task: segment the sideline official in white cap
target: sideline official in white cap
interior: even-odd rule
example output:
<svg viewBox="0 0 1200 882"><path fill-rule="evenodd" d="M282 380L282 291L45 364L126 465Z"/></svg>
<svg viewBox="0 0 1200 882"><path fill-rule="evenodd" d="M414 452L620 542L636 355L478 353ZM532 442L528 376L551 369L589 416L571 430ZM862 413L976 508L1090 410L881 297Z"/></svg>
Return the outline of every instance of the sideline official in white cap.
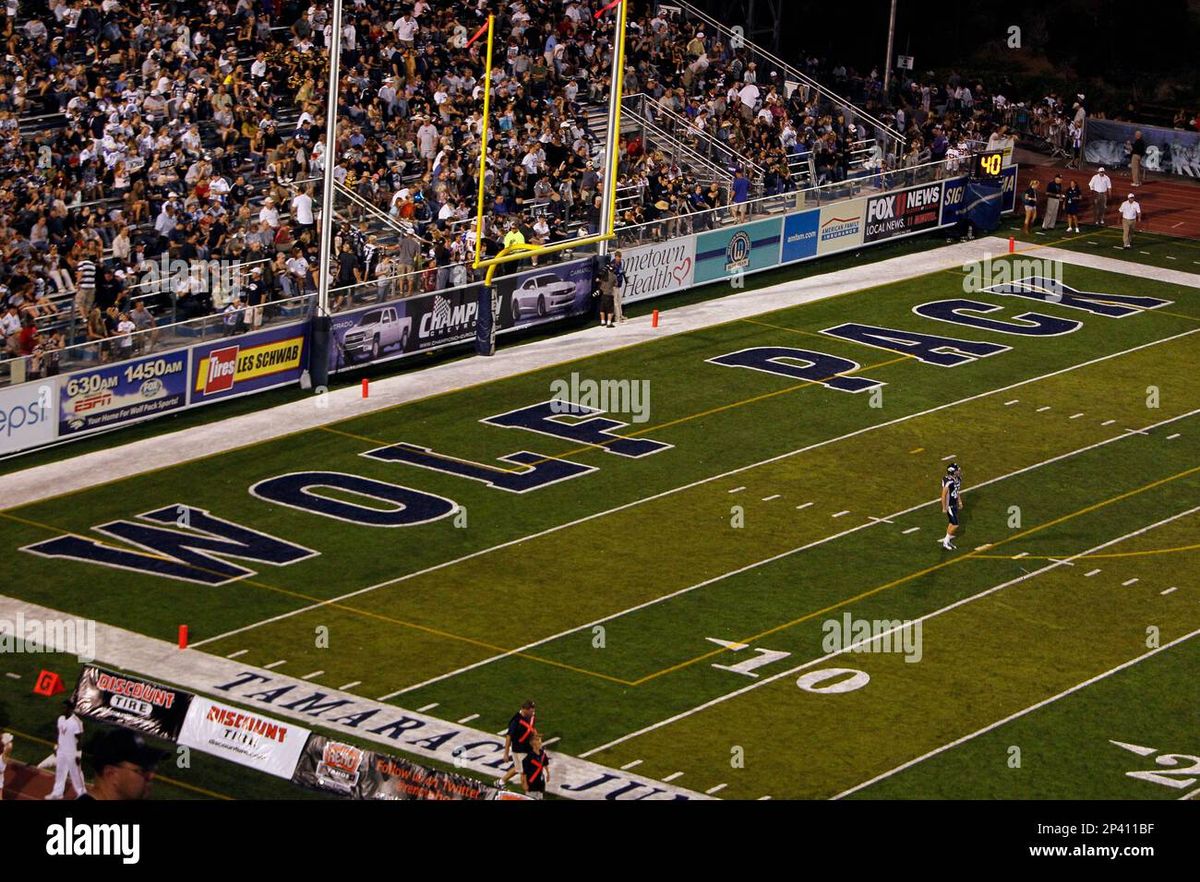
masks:
<svg viewBox="0 0 1200 882"><path fill-rule="evenodd" d="M1101 226L1105 225L1105 217L1108 195L1112 188L1112 182L1105 172L1104 167L1100 167L1089 183L1089 189L1093 193L1094 203L1094 224Z"/></svg>
<svg viewBox="0 0 1200 882"><path fill-rule="evenodd" d="M1123 246L1126 250L1131 247L1132 234L1136 223L1140 222L1142 214L1140 204L1136 201L1134 193L1130 193L1126 201L1120 205L1119 210L1122 219L1123 233Z"/></svg>

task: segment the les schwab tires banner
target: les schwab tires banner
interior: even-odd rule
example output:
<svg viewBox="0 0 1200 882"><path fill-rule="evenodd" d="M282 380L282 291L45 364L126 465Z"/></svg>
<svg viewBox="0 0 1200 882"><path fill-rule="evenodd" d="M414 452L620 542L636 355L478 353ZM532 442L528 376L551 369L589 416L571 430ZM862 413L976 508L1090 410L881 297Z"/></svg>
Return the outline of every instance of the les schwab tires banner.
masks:
<svg viewBox="0 0 1200 882"><path fill-rule="evenodd" d="M85 716L137 730L146 734L169 741L177 741L193 696L187 692L135 677L92 666L85 666L81 672L74 696L76 711Z"/></svg>
<svg viewBox="0 0 1200 882"><path fill-rule="evenodd" d="M190 704L178 740L179 744L279 777L291 779L310 733L308 729L196 696Z"/></svg>
<svg viewBox="0 0 1200 882"><path fill-rule="evenodd" d="M191 403L196 404L261 390L298 381L305 363L309 323L304 322L228 337L193 347Z"/></svg>
<svg viewBox="0 0 1200 882"><path fill-rule="evenodd" d="M295 771L293 782L309 788L353 799L380 800L481 800L495 798L496 792L494 788L464 776L433 770L407 760L378 753L314 734L307 742Z"/></svg>

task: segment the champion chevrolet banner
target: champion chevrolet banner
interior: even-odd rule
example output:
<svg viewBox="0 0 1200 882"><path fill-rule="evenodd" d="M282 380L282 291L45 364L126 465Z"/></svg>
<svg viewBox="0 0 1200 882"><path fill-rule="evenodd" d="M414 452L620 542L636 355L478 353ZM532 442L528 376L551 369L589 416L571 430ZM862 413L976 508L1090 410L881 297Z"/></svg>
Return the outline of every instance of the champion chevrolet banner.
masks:
<svg viewBox="0 0 1200 882"><path fill-rule="evenodd" d="M84 716L119 725L170 741L177 740L193 696L189 693L156 683L89 665L82 668L74 696L76 711Z"/></svg>
<svg viewBox="0 0 1200 882"><path fill-rule="evenodd" d="M497 790L482 783L463 776L433 770L404 759L378 753L314 734L309 739L300 757L293 780L296 784L349 798L380 800L479 800L495 798Z"/></svg>
<svg viewBox="0 0 1200 882"><path fill-rule="evenodd" d="M191 702L178 739L178 743L269 774L291 779L310 732L305 728L196 696Z"/></svg>

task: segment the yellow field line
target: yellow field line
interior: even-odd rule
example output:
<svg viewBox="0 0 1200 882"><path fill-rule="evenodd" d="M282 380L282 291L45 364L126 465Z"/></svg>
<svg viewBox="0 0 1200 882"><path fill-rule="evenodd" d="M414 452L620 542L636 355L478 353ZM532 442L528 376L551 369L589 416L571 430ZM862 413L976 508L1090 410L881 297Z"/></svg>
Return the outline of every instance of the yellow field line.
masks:
<svg viewBox="0 0 1200 882"><path fill-rule="evenodd" d="M590 671L561 662L510 649L477 639L346 605L304 593L267 584L251 578L238 578L235 583L280 594L326 608L331 608L350 614L378 620L438 637L468 644L495 653L504 653L624 685L633 685L627 681L603 673ZM52 525L0 511L0 517L9 520L54 533L73 536L89 542L94 539ZM154 554L138 548L138 552L157 559L175 561L170 557ZM194 564L183 564L198 572L216 572ZM121 547L102 543L112 548Z"/></svg>
<svg viewBox="0 0 1200 882"><path fill-rule="evenodd" d="M762 638L834 611L882 592L932 573L977 557L977 552L969 552L964 555L944 561L913 573L888 582L849 598L747 637L734 641L742 644L751 644ZM1166 478L1158 480L1091 505L1069 514L1053 519L995 543L990 547L997 547L1014 541L1173 481L1200 472L1199 465ZM633 685L638 686L665 675L728 652L727 648L718 648L645 676L634 681Z"/></svg>
<svg viewBox="0 0 1200 882"><path fill-rule="evenodd" d="M1008 555L979 554L975 557L983 559L1023 560L1061 560L1065 558L1079 559L1114 558L1136 557L1188 552L1200 550L1200 543L1189 545L1166 548L1114 553L1079 554L1075 553L1059 555L1026 555L1019 557Z"/></svg>

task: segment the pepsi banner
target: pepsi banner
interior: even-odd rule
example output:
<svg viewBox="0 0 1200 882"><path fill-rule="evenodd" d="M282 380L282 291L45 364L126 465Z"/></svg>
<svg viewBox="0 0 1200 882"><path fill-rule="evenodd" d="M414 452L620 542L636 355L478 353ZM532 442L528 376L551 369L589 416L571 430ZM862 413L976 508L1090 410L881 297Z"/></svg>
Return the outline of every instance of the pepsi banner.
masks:
<svg viewBox="0 0 1200 882"><path fill-rule="evenodd" d="M192 404L254 392L298 381L305 363L309 322L302 322L251 333L228 337L218 341L193 346L191 397Z"/></svg>
<svg viewBox="0 0 1200 882"><path fill-rule="evenodd" d="M185 407L187 403L188 350L181 350L71 373L59 380L59 415L58 436L62 437L133 422Z"/></svg>
<svg viewBox="0 0 1200 882"><path fill-rule="evenodd" d="M942 224L941 210L942 182L936 182L917 186L896 192L868 198L864 230L864 243L872 243L903 235L934 229Z"/></svg>
<svg viewBox="0 0 1200 882"><path fill-rule="evenodd" d="M74 696L75 710L84 716L136 730L155 737L174 742L178 739L189 707L193 697L190 693L150 681L89 665L82 668Z"/></svg>
<svg viewBox="0 0 1200 882"><path fill-rule="evenodd" d="M371 800L483 800L496 798L497 791L491 786L464 776L434 770L412 762L313 734L308 740L301 754L292 779L296 784L345 798Z"/></svg>

